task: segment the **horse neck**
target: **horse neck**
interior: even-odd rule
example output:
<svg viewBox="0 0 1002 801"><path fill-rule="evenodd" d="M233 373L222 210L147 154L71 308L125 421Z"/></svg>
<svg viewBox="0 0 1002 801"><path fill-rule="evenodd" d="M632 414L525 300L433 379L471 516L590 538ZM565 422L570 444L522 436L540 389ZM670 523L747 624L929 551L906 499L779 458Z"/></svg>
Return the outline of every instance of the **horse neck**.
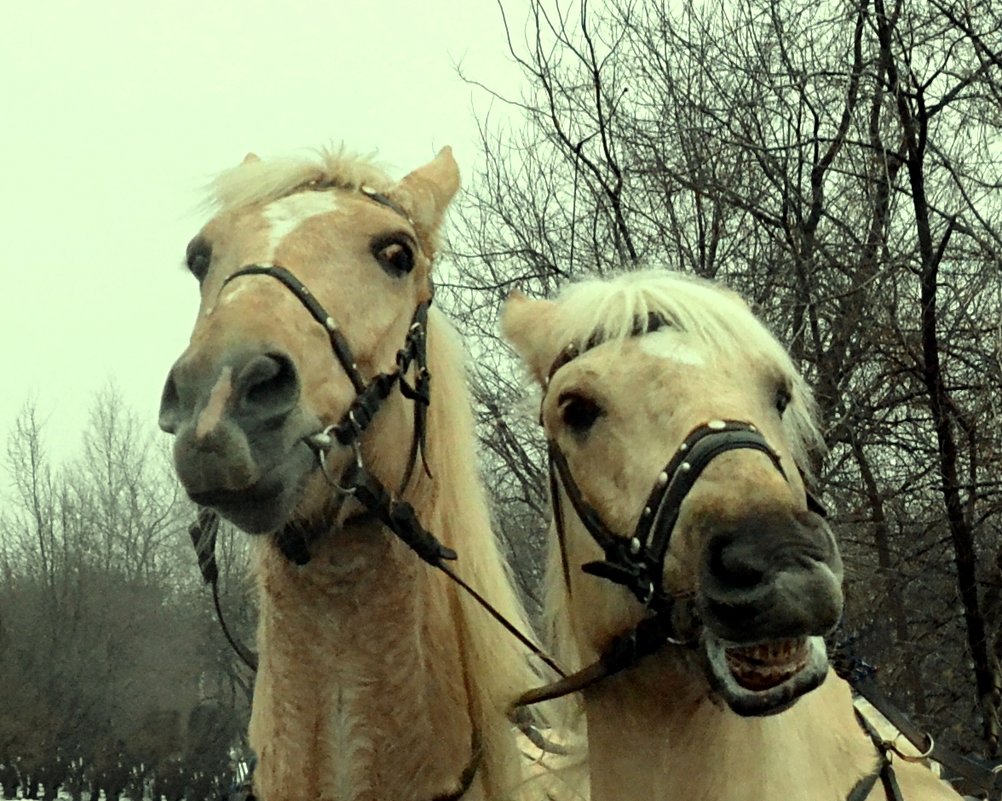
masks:
<svg viewBox="0 0 1002 801"><path fill-rule="evenodd" d="M469 598L403 546L390 532L374 525L338 531L325 538L305 568L294 568L273 547L260 548L257 573L261 599L259 639L261 658L251 722L251 743L260 758L254 782L264 799L426 799L451 792L470 757L472 732L478 734L483 752L477 782L463 801L503 796L522 779L520 756L505 710L514 696L537 682L523 651ZM427 429L428 478L419 463L409 495L424 526L461 555L454 567L522 630L529 627L491 530L485 493L476 469L474 421L463 369L461 343L433 308L428 329L429 368L433 379Z"/></svg>
<svg viewBox="0 0 1002 801"><path fill-rule="evenodd" d="M823 685L796 702L788 711L768 717L742 718L708 697L704 686L684 677L682 670L666 682L664 659L652 659L591 689L586 696L592 801L610 801L627 797L634 801L659 801L680 798L690 801L809 801L846 799L857 780L874 769L876 752L855 721L849 686L831 673Z"/></svg>
<svg viewBox="0 0 1002 801"><path fill-rule="evenodd" d="M260 601L258 641L260 656L250 730L251 744L259 758L254 781L261 798L367 801L386 798L424 800L452 791L470 758L473 730L450 588L379 524L354 525L326 536L308 565L298 569L268 544L256 553Z"/></svg>

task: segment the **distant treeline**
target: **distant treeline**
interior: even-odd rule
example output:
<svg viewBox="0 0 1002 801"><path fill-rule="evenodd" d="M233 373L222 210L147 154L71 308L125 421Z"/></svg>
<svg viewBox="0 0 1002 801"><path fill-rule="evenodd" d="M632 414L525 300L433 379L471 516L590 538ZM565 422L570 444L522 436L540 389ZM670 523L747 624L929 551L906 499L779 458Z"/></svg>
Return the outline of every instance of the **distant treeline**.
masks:
<svg viewBox="0 0 1002 801"><path fill-rule="evenodd" d="M5 797L54 798L59 787L75 799L158 797L196 799L216 798L233 781L233 760L242 758L252 679L227 648L213 616L210 596L201 581L186 529L193 509L177 488L165 451L152 433L124 408L111 388L97 398L76 459L59 465L52 464L35 408L24 408L7 443L6 482L14 490L0 509L0 783ZM235 627L250 642L253 621L245 584L246 554L228 534L221 539L224 599Z"/></svg>

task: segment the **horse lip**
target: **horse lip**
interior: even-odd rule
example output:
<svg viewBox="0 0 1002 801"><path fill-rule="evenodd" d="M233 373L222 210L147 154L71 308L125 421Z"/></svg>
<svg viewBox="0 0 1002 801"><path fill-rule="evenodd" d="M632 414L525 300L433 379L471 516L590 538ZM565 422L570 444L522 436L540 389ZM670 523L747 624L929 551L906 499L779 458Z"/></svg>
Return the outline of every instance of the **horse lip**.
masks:
<svg viewBox="0 0 1002 801"><path fill-rule="evenodd" d="M284 453L283 457L266 467L263 475L259 473L257 479L242 487L236 488L220 486L187 490L188 497L196 504L214 509L223 517L247 533L258 534L275 531L285 524L301 498L303 489L318 467L314 452L300 440L296 440L297 446Z"/></svg>
<svg viewBox="0 0 1002 801"><path fill-rule="evenodd" d="M214 507L234 506L246 503L265 503L277 499L281 494L284 488L280 481L273 480L262 480L244 489L235 490L231 489L223 489L205 490L188 494L189 498L195 503L201 506Z"/></svg>
<svg viewBox="0 0 1002 801"><path fill-rule="evenodd" d="M735 643L722 639L709 630L704 630L704 652L707 676L714 690L736 714L743 716L766 716L783 712L791 706L803 695L819 686L825 680L828 670L827 652L823 637L817 636L807 636L808 656L806 665L781 683L767 689L755 690L744 687L736 680L727 664L726 652L728 648L753 646L762 643Z"/></svg>

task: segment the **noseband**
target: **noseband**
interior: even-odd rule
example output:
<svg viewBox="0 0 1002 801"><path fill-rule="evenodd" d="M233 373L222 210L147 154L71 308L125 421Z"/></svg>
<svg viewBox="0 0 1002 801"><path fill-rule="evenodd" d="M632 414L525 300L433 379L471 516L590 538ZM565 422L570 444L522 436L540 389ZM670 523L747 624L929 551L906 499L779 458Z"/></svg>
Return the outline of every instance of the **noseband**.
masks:
<svg viewBox="0 0 1002 801"><path fill-rule="evenodd" d="M765 453L779 472L786 479L779 457L753 425L737 421L712 420L692 430L659 474L642 510L633 536L628 539L612 532L595 509L587 504L571 473L565 456L553 440L549 442L550 464L580 520L604 553L605 560L589 562L582 566L583 571L624 586L644 605L661 605L671 603L662 586L664 564L683 501L709 463L718 456L733 450L755 450ZM558 514L558 528L562 528L562 515Z"/></svg>

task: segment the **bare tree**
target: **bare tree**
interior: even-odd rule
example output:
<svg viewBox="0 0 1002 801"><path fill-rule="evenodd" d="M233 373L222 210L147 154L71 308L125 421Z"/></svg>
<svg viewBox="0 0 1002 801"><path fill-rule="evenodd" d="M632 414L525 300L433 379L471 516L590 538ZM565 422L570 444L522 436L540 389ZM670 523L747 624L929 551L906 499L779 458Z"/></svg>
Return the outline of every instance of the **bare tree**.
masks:
<svg viewBox="0 0 1002 801"><path fill-rule="evenodd" d="M485 166L469 192L453 255L462 276L446 294L484 353L500 351L489 323L510 288L542 296L576 276L655 263L725 281L749 297L790 349L816 387L830 452L819 471L837 514L849 568L847 634L881 667L886 682L925 724L987 754L998 754L1000 705L999 561L1002 554L999 327L1002 310L1000 167L993 151L1002 123L1002 17L986 2L851 0L811 3L800 0L714 0L682 7L617 0L595 11L586 1L534 0L524 21L502 7L501 24L527 82L522 97L493 99L519 111L520 124L481 127ZM502 508L539 508L542 459L530 416L522 413L510 363L503 359L476 373L484 417L483 436L494 461Z"/></svg>
<svg viewBox="0 0 1002 801"><path fill-rule="evenodd" d="M228 751L244 731L250 688L218 630L187 534L192 507L180 494L162 447L156 443L110 387L95 399L89 425L83 433L81 457L58 466L51 463L38 410L27 404L16 422L7 449L7 472L14 493L0 517L0 667L4 680L0 685L0 781L31 794L43 785L46 798L54 798L61 785L77 798L103 790L107 797L142 797L148 784L173 785L173 796L206 797L227 771ZM246 566L246 554L227 536L224 593L249 629L251 610L241 592L240 565Z"/></svg>

